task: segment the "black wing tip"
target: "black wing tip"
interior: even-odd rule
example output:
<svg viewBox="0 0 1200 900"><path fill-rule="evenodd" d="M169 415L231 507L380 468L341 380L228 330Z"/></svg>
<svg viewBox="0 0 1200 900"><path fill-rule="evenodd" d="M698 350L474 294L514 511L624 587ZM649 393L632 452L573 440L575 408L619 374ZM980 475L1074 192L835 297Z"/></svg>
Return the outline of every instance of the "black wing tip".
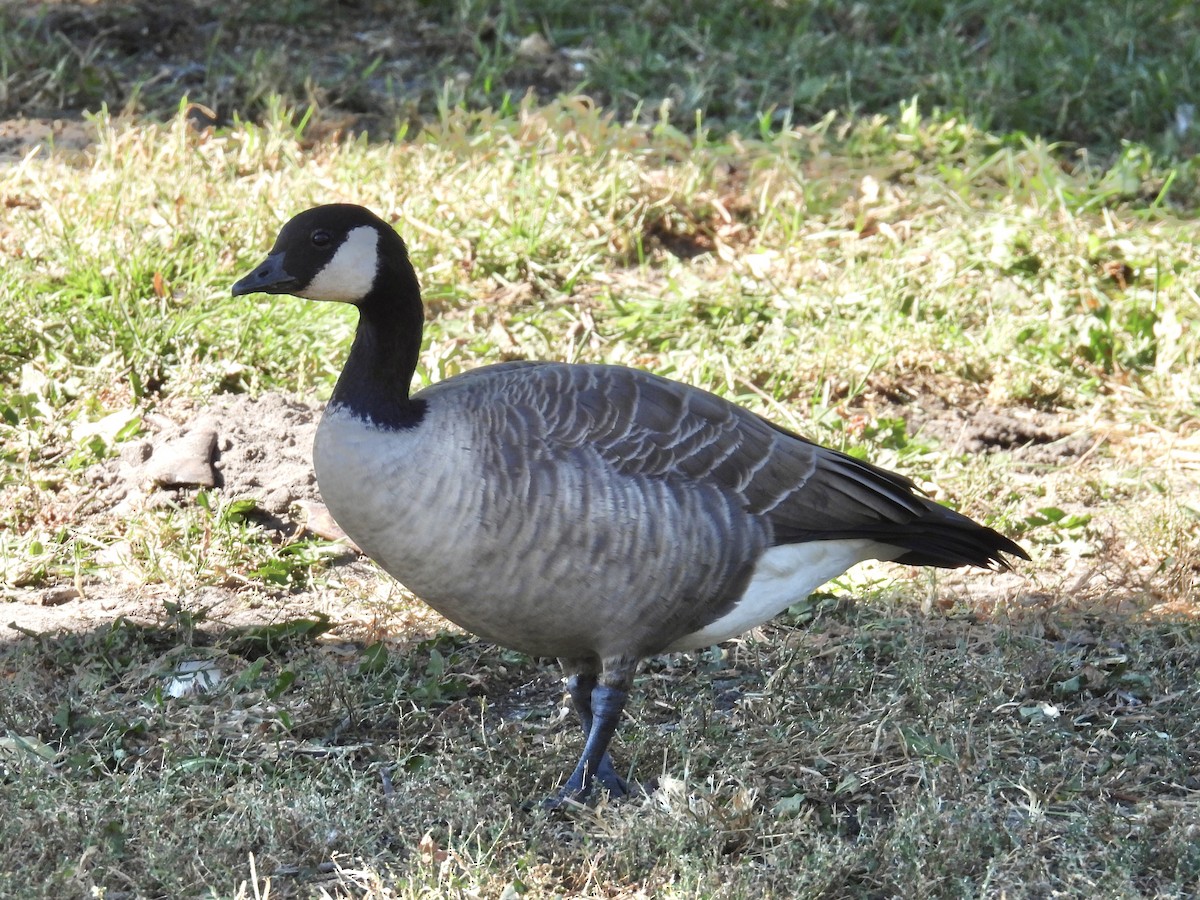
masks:
<svg viewBox="0 0 1200 900"><path fill-rule="evenodd" d="M992 559L997 565L1000 570L1014 571L1013 563L1006 557L1012 557L1026 561L1032 561L1032 557L1021 545L991 529L987 529L996 540L997 546L992 552Z"/></svg>
<svg viewBox="0 0 1200 900"><path fill-rule="evenodd" d="M1026 561L1032 561L1032 558L1026 550L1018 544L1009 539L1005 538L1004 544L999 551ZM1007 565L1007 560L1001 560Z"/></svg>
<svg viewBox="0 0 1200 900"><path fill-rule="evenodd" d="M1010 557L1031 561L1029 553L1017 543L986 526L973 523L974 528L965 528L960 525L948 528L915 529L904 543L895 545L906 551L893 560L901 564L947 568L973 566L995 572L1016 571Z"/></svg>

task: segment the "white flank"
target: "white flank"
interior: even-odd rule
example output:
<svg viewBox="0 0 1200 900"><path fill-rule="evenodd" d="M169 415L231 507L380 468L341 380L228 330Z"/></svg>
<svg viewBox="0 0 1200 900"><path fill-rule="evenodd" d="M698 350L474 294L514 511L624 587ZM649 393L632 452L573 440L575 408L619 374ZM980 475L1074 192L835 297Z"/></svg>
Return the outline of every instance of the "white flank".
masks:
<svg viewBox="0 0 1200 900"><path fill-rule="evenodd" d="M356 303L368 294L373 287L378 267L378 232L370 226L360 226L351 230L332 258L299 295L312 300Z"/></svg>
<svg viewBox="0 0 1200 900"><path fill-rule="evenodd" d="M709 646L727 640L769 620L791 605L800 601L826 582L842 574L856 564L868 559L889 560L904 552L895 547L866 539L843 539L777 546L766 552L758 562L748 586L730 611L701 630L685 636L672 644L667 650L685 650Z"/></svg>

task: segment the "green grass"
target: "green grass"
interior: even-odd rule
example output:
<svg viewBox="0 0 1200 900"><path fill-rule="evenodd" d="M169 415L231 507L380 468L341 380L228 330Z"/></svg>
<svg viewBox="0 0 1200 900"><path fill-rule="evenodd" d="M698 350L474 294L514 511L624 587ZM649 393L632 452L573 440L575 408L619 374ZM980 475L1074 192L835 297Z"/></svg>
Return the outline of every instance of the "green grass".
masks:
<svg viewBox="0 0 1200 900"><path fill-rule="evenodd" d="M446 106L509 108L530 90L545 102L558 94L585 93L621 116L663 117L689 131L699 118L720 130L756 131L818 120L832 109L855 115L892 112L915 97L930 107L965 116L983 129L1067 142L1110 156L1130 140L1166 153L1188 155L1197 152L1195 73L1200 66L1200 12L1187 0L1143 4L1104 0L1077 9L1052 0L1023 0L1010 4L901 0L848 6L835 0L578 4L557 0L382 4L360 0L331 4L294 0L266 5L247 0L140 5L51 3L39 6L8 0L0 4L0 110L23 111L109 107L169 116L184 92L222 117L261 117L277 94L294 106L318 105L341 124L357 123L381 134L434 119Z"/></svg>
<svg viewBox="0 0 1200 900"><path fill-rule="evenodd" d="M1200 566L1195 160L1163 131L1187 87L1195 28L1192 6L1166 4L1131 31L1135 5L1102 3L1061 22L1051 4L1025 4L1001 17L987 4L757 5L730 31L731 6L684 7L647 30L617 5L404 6L395 27L421 19L432 64L422 81L403 83L403 55L370 68L335 25L351 7L373 28L374 4L224 4L194 8L204 69L191 98L219 106L225 125L198 129L174 82L149 82L156 43L138 37L139 7L0 6L0 71L11 110L128 106L145 114L95 117L91 149L20 153L0 171L0 587L8 609L37 600L101 614L69 632L7 629L0 647L0 839L11 849L0 874L0 896L595 896L731 897L1192 896L1200 885L1196 599ZM417 378L423 383L507 357L629 363L707 387L823 441L905 472L939 498L1016 536L1035 558L1006 577L863 567L744 640L647 662L615 749L617 764L659 787L650 797L551 817L524 805L551 792L578 752L578 734L547 667L455 632L376 572L309 535L288 533L223 491L160 492L115 510L104 486L120 455L221 394L328 396L353 330L352 311L293 300L229 297L229 285L262 257L280 224L310 203L360 201L392 220L411 247L431 314ZM562 48L588 48L585 90L606 102L503 99L540 83L516 47L534 29ZM420 122L403 141L330 138L351 101L328 94L338 83L375 123ZM174 698L167 689L180 663L208 659L224 676L213 692ZM1017 40L1035 27L1052 51L1026 61ZM328 49L307 68L285 62L320 37ZM1081 156L1051 141L1087 140ZM793 74L829 81L824 95Z"/></svg>

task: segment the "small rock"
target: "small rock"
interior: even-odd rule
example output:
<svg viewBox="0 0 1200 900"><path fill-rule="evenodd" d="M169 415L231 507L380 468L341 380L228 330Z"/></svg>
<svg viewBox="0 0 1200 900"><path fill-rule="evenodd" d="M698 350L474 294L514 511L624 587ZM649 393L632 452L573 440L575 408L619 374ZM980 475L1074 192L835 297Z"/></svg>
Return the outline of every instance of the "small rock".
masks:
<svg viewBox="0 0 1200 900"><path fill-rule="evenodd" d="M121 462L132 467L139 467L149 459L153 452L153 444L148 440L138 440L124 444L120 450L119 457Z"/></svg>
<svg viewBox="0 0 1200 900"><path fill-rule="evenodd" d="M299 500L295 503L305 514L304 528L309 532L325 540L334 541L342 541L355 552L361 554L361 550L346 534L336 522L324 504L310 500Z"/></svg>
<svg viewBox="0 0 1200 900"><path fill-rule="evenodd" d="M48 589L41 594L41 606L59 606L79 598L81 594L75 587L57 587Z"/></svg>
<svg viewBox="0 0 1200 900"><path fill-rule="evenodd" d="M216 428L210 425L201 425L156 449L142 470L143 477L162 487L199 487L210 488L216 486L216 473L213 467L213 456L218 437Z"/></svg>
<svg viewBox="0 0 1200 900"><path fill-rule="evenodd" d="M529 60L543 60L553 55L554 49L545 36L535 32L524 37L519 43L516 49L516 55L522 59Z"/></svg>

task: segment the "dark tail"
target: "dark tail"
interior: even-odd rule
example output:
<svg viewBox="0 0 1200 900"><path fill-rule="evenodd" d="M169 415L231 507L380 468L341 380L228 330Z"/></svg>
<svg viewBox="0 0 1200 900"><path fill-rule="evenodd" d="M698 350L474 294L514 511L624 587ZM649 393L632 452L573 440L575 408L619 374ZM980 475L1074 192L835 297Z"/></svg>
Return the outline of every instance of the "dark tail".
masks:
<svg viewBox="0 0 1200 900"><path fill-rule="evenodd" d="M815 471L796 495L796 510L782 504L771 512L774 541L781 544L809 541L867 538L902 551L894 560L909 565L954 568L970 565L993 570L1012 569L1005 555L1030 560L1024 548L998 532L924 496L909 478L784 432L807 446L815 459Z"/></svg>
<svg viewBox="0 0 1200 900"><path fill-rule="evenodd" d="M927 506L927 513L904 527L879 536L878 540L906 550L894 561L909 565L954 568L969 565L996 570L1012 569L1004 554L1030 560L1029 555L1020 545L994 530L939 504L922 498Z"/></svg>

